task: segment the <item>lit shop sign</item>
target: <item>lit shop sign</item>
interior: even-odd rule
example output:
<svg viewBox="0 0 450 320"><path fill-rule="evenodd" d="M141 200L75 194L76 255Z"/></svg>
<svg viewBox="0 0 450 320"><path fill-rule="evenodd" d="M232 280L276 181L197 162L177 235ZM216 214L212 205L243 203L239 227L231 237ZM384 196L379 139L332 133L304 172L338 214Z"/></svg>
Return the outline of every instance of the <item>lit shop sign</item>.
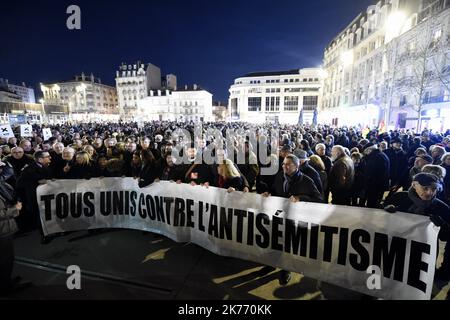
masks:
<svg viewBox="0 0 450 320"><path fill-rule="evenodd" d="M436 109L431 109L423 111L422 110L421 116L422 114L422 117L432 118L436 118L440 117L440 110Z"/></svg>
<svg viewBox="0 0 450 320"><path fill-rule="evenodd" d="M24 114L24 111L22 110L11 110L11 114Z"/></svg>

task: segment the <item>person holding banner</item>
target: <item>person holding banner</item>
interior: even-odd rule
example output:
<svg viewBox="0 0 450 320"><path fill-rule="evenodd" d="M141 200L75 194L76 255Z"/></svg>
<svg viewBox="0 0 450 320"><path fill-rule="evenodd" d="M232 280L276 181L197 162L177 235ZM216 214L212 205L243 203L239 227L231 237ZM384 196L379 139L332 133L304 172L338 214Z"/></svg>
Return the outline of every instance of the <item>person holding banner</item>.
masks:
<svg viewBox="0 0 450 320"><path fill-rule="evenodd" d="M39 209L36 196L36 189L41 184L45 184L47 180L52 178L49 168L49 164L51 163L51 157L49 153L44 151L37 151L34 156L35 160L34 163L26 167L22 172L17 181L16 189L18 200L23 203L23 209L17 221L21 230L25 232L34 230L34 229L39 228L42 236L41 243L46 244L50 241L43 236L41 225L41 220L39 214Z"/></svg>
<svg viewBox="0 0 450 320"><path fill-rule="evenodd" d="M228 159L224 159L223 163L219 164L217 169L218 173L218 180L216 183L217 187L221 188L226 189L230 192L239 191L244 191L244 182L240 172L237 169L233 162Z"/></svg>
<svg viewBox="0 0 450 320"><path fill-rule="evenodd" d="M293 202L300 202L298 201L321 203L323 199L321 193L319 192L312 179L305 175L300 170L300 160L294 155L287 155L283 161L282 167L283 171L278 173L275 179L275 182L270 191L263 192L262 196L267 197L272 195L284 198L288 198ZM279 281L280 285L284 285L288 284L291 278L291 272L284 270L281 271ZM270 267L265 267L264 269L269 272L275 268Z"/></svg>
<svg viewBox="0 0 450 320"><path fill-rule="evenodd" d="M442 241L450 241L450 207L446 204L437 198L437 192L441 186L440 182L437 176L429 173L420 173L413 177L413 182L411 188L407 191L397 193L388 198L384 203L385 210L391 213L402 212L411 213L430 217L430 219L436 226L440 227L439 238ZM443 263L441 268L437 270L436 277L446 280L450 279L450 259L447 245Z"/></svg>

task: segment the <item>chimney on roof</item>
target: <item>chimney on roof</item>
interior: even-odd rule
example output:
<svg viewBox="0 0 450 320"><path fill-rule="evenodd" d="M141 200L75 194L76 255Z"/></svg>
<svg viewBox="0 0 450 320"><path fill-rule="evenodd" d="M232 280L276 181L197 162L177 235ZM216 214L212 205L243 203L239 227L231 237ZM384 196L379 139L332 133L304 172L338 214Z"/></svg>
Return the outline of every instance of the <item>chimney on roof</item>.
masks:
<svg viewBox="0 0 450 320"><path fill-rule="evenodd" d="M94 76L92 72L90 75L90 78L91 82L94 82L95 78L94 80Z"/></svg>
<svg viewBox="0 0 450 320"><path fill-rule="evenodd" d="M188 90L188 86L186 84L185 86L185 90Z"/></svg>
<svg viewBox="0 0 450 320"><path fill-rule="evenodd" d="M198 86L197 88L197 84L194 84L193 87L194 92L196 89L197 91Z"/></svg>
<svg viewBox="0 0 450 320"><path fill-rule="evenodd" d="M101 80L102 79L98 78L98 83L101 84Z"/></svg>
<svg viewBox="0 0 450 320"><path fill-rule="evenodd" d="M85 75L83 71L81 77L82 81L85 81Z"/></svg>

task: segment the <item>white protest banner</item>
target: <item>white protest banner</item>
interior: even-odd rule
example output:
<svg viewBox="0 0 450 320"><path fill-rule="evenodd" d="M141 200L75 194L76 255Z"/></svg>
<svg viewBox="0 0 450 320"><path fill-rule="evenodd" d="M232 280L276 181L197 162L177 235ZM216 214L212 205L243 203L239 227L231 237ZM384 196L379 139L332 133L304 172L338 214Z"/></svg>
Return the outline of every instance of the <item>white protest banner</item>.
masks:
<svg viewBox="0 0 450 320"><path fill-rule="evenodd" d="M0 128L0 137L3 138L8 138L15 137L15 136L12 129L10 125L1 125Z"/></svg>
<svg viewBox="0 0 450 320"><path fill-rule="evenodd" d="M155 183L146 188L139 188L136 180L129 178L102 178L104 179L51 181L37 188L37 194L44 234L100 228L123 228L149 231L164 235L178 242L191 242L220 255L234 257L301 273L309 277L384 299L430 299L434 276L438 230L427 217L404 213L391 214L379 210L311 203L292 203L287 199L275 197L264 198L259 195L239 192L227 193L226 190L166 182ZM380 287L374 288L369 284L373 266L381 266Z"/></svg>
<svg viewBox="0 0 450 320"><path fill-rule="evenodd" d="M32 125L30 125L22 124L21 126L20 124L21 133L21 137L31 137L33 136L32 131Z"/></svg>
<svg viewBox="0 0 450 320"><path fill-rule="evenodd" d="M43 137L44 141L46 141L52 137L52 133L50 128L44 128L43 131Z"/></svg>

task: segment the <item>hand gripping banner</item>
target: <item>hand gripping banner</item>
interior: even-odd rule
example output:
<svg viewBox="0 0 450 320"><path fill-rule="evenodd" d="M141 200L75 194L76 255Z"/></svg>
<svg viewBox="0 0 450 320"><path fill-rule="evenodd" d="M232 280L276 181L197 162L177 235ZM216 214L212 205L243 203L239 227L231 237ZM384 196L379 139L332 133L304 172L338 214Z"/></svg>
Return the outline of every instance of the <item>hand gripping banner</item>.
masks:
<svg viewBox="0 0 450 320"><path fill-rule="evenodd" d="M222 189L164 182L157 182L146 188L139 188L136 180L129 178L101 178L103 179L50 181L36 190L44 234L56 234L61 232L105 228L122 228L148 231L164 235L177 242L191 242L219 255L239 258L304 274L305 276L384 299L431 299L436 257L438 230L427 217L404 213L389 214L381 210L301 202L293 203L287 199L275 197L264 198L256 194L236 192L230 193ZM371 285L372 270L380 270L379 285Z"/></svg>

